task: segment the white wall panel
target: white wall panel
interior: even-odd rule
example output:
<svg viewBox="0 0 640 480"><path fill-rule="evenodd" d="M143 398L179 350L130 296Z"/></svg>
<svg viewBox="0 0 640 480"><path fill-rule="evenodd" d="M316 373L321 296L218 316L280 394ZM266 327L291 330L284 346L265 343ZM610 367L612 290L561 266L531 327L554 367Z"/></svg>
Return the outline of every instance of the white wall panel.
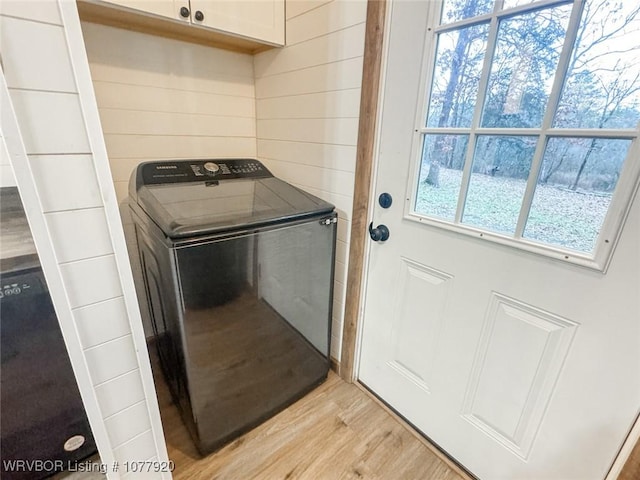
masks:
<svg viewBox="0 0 640 480"><path fill-rule="evenodd" d="M49 213L45 215L51 236L54 249L58 262L63 263L86 259L113 253L113 249L103 207L88 209Z"/></svg>
<svg viewBox="0 0 640 480"><path fill-rule="evenodd" d="M320 6L328 3L332 0L286 0L286 16L287 20L303 14Z"/></svg>
<svg viewBox="0 0 640 480"><path fill-rule="evenodd" d="M336 260L337 260L342 262L347 264L349 251L348 250L348 244L342 240L338 240L336 243Z"/></svg>
<svg viewBox="0 0 640 480"><path fill-rule="evenodd" d="M366 17L366 12L367 4L366 0L351 0L349 1L334 1L322 5L310 11L305 15L300 15L287 21L287 45L293 45L314 38L343 29L362 22L362 19Z"/></svg>
<svg viewBox="0 0 640 480"><path fill-rule="evenodd" d="M109 436L113 444L117 447L130 440L141 433L148 431L151 427L146 406L144 402L140 402L132 406L113 415L105 420Z"/></svg>
<svg viewBox="0 0 640 480"><path fill-rule="evenodd" d="M260 113L260 118L273 119L316 118L359 118L360 91L358 88L351 89L283 97L257 99L257 109Z"/></svg>
<svg viewBox="0 0 640 480"><path fill-rule="evenodd" d="M120 158L137 158L141 160L156 160L165 159L188 158L233 157L256 156L256 137L201 136L182 137L178 136L135 135L107 134L105 139L111 163Z"/></svg>
<svg viewBox="0 0 640 480"><path fill-rule="evenodd" d="M202 79L206 80L223 76L231 76L251 78L253 73L252 59L250 55L219 49L107 26L83 22L82 29L85 40L91 69L95 63L129 68L134 65L138 65L137 71L153 71L160 74L159 78L165 77L166 85L180 85L193 84L193 79ZM111 48L96 48L99 44L111 46Z"/></svg>
<svg viewBox="0 0 640 480"><path fill-rule="evenodd" d="M131 335L127 335L122 337L85 350L85 354L94 385L98 385L126 373L136 370L138 364L132 340Z"/></svg>
<svg viewBox="0 0 640 480"><path fill-rule="evenodd" d="M44 212L89 208L102 206L103 202L101 196L91 155L30 155L29 159L36 184L38 189L41 205Z"/></svg>
<svg viewBox="0 0 640 480"><path fill-rule="evenodd" d="M343 262L337 261L335 263L335 279L343 284L346 284L347 272L347 264Z"/></svg>
<svg viewBox="0 0 640 480"><path fill-rule="evenodd" d="M77 94L61 93L55 93L31 90L12 90L11 96L16 115L21 126L21 131L27 154L45 154L54 153L59 154L82 153L89 153L90 149L86 136L83 116Z"/></svg>
<svg viewBox="0 0 640 480"><path fill-rule="evenodd" d="M126 335L131 333L130 325L127 321L126 308L123 297L117 297L103 302L95 303L91 305L74 309L73 313L79 338L84 349L90 348Z"/></svg>
<svg viewBox="0 0 640 480"><path fill-rule="evenodd" d="M302 94L324 92L353 88L360 89L363 63L363 56L325 64L319 63L318 65L266 77L260 77L256 79L256 98L282 97Z"/></svg>
<svg viewBox="0 0 640 480"><path fill-rule="evenodd" d="M66 287L70 305L74 308L83 306L113 298L122 295L121 285L114 255L100 257L63 264L60 268Z"/></svg>
<svg viewBox="0 0 640 480"><path fill-rule="evenodd" d="M103 415L106 418L145 399L145 394L143 389L139 370L134 370L95 387L97 399Z"/></svg>
<svg viewBox="0 0 640 480"><path fill-rule="evenodd" d="M257 121L258 138L265 138L269 139L328 144L347 145L355 146L357 139L358 119L352 118L331 118L327 119L275 119L271 120L263 119Z"/></svg>
<svg viewBox="0 0 640 480"><path fill-rule="evenodd" d="M123 444L119 447L115 449L115 456L120 465L122 465L124 471L124 464L127 462L143 462L148 460L154 456L155 451L152 446L153 436L150 430L148 430ZM152 478L154 477L139 473L137 475L130 472L130 476L134 478ZM123 472L123 474L128 472Z"/></svg>
<svg viewBox="0 0 640 480"><path fill-rule="evenodd" d="M255 102L253 96L253 85L249 92L229 93L217 93L199 92L195 94L174 88L154 87L150 86L98 80L94 77L94 84L96 95L100 100L100 109L136 110L141 111L215 115L218 111L220 116L224 115L238 117L255 118ZM92 70L99 69L95 65ZM238 85L233 83L229 85Z"/></svg>
<svg viewBox="0 0 640 480"><path fill-rule="evenodd" d="M316 143L294 142L291 141L258 139L258 150L262 158L304 165L322 167L330 170L334 170L350 172L355 172L356 147L353 145L337 145Z"/></svg>
<svg viewBox="0 0 640 480"><path fill-rule="evenodd" d="M6 74L6 80L9 88L15 87L30 89L70 92L75 92L75 83L72 70L66 48L66 41L64 35L64 29L60 26L27 21L8 17L0 16L0 45L2 45L2 59ZM41 38L42 42L33 42L32 38Z"/></svg>
<svg viewBox="0 0 640 480"><path fill-rule="evenodd" d="M269 159L270 167L276 171L287 171L287 174L293 176L300 184L320 190L341 195L345 192L349 192L354 183L354 173L346 171L330 169L316 166L310 166L292 162L283 162L279 160Z"/></svg>
<svg viewBox="0 0 640 480"><path fill-rule="evenodd" d="M0 3L0 15L4 15L19 18L60 25L62 24L61 17L56 2L50 1L38 1L37 8L32 5L28 8L25 8L25 0L2 0Z"/></svg>
<svg viewBox="0 0 640 480"><path fill-rule="evenodd" d="M127 183L133 170L141 161L185 158L256 157L255 95L252 56L84 22L83 29L102 124L114 179L117 197L120 202L127 196Z"/></svg>
<svg viewBox="0 0 640 480"><path fill-rule="evenodd" d="M201 76L194 78L185 77L181 75L175 75L162 70L141 68L132 70L130 65L118 62L114 63L101 63L94 61L91 65L92 80L124 86L136 86L162 90L166 92L174 90L177 94L185 92L220 95L242 98L254 98L254 84L252 74L246 77L220 74L210 77ZM87 27L93 24L83 23L83 31L89 32ZM219 63L215 59L206 61L214 63Z"/></svg>
<svg viewBox="0 0 640 480"><path fill-rule="evenodd" d="M271 50L255 56L255 75L259 78L318 65L363 56L364 40L364 21L363 23L280 50Z"/></svg>
<svg viewBox="0 0 640 480"><path fill-rule="evenodd" d="M104 134L123 134L127 135L133 132L142 135L193 137L219 137L223 131L225 137L255 137L255 118L249 117L219 116L201 114L128 110L119 110L102 108L101 113L101 121Z"/></svg>
<svg viewBox="0 0 640 480"><path fill-rule="evenodd" d="M349 220L339 219L338 224L337 233L337 237L338 241L343 241L349 245L350 240L351 226L351 221Z"/></svg>
<svg viewBox="0 0 640 480"><path fill-rule="evenodd" d="M331 338L332 342L330 350L331 355L336 359L340 358L341 345L342 333L344 321L344 304L335 300L332 310L332 329Z"/></svg>

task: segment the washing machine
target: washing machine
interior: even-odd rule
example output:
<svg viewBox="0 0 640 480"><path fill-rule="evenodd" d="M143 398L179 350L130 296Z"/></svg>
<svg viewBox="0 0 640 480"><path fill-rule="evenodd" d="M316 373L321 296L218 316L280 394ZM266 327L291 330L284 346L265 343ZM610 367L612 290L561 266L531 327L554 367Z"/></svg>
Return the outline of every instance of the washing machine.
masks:
<svg viewBox="0 0 640 480"><path fill-rule="evenodd" d="M139 165L132 176L129 188L129 200L142 271L141 286L147 301L160 362L167 384L198 449L205 456L288 406L325 380L328 373L337 217L334 206L276 177L256 159L215 159L148 162Z"/></svg>
<svg viewBox="0 0 640 480"><path fill-rule="evenodd" d="M0 478L8 480L34 480L47 477L59 471L75 468L77 462L95 453L96 446L73 372L72 367L17 189L13 187L1 187L0 192L0 348L1 363L0 372L0 459Z"/></svg>

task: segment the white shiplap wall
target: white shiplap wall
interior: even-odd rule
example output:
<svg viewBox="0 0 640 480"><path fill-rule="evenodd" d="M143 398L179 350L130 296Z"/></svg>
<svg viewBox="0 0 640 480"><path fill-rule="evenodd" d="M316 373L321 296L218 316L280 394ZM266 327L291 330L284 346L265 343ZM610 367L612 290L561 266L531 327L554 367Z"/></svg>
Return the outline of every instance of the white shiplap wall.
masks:
<svg viewBox="0 0 640 480"><path fill-rule="evenodd" d="M131 460L166 459L166 452L155 392L121 227L89 74L75 3L63 0L43 0L26 5L22 1L1 0L0 5L0 45L6 90L2 81L2 131L34 234L49 287L78 382L103 460L110 462ZM128 476L121 470L108 475L114 479Z"/></svg>
<svg viewBox="0 0 640 480"><path fill-rule="evenodd" d="M121 212L134 275L140 284L142 275L138 257L133 224L124 201L128 194L128 183L132 172L138 164L145 161L184 158L241 157L256 157L255 118L255 94L252 56L107 26L83 22L82 29L112 174ZM144 294L140 292L138 296L146 334L152 336L151 322Z"/></svg>
<svg viewBox="0 0 640 480"><path fill-rule="evenodd" d="M339 360L343 324L349 242L355 166L366 13L366 0L295 0L286 3L286 47L257 54L254 59L256 89L257 153L274 174L336 205L339 216L332 335L332 356Z"/></svg>
<svg viewBox="0 0 640 480"><path fill-rule="evenodd" d="M6 187L15 186L16 184L12 168L10 162L9 157L4 140L4 138L0 133L0 187Z"/></svg>
<svg viewBox="0 0 640 480"><path fill-rule="evenodd" d="M252 56L106 26L83 22L82 28L112 173L119 202L126 197L129 178L136 166L143 161L181 158L256 157L255 94Z"/></svg>

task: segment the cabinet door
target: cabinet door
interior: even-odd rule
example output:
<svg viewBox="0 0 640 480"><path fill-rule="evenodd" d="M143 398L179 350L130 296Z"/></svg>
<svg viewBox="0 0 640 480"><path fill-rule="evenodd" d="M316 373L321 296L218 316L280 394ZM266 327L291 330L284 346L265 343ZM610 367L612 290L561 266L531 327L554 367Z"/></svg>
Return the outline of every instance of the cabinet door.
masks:
<svg viewBox="0 0 640 480"><path fill-rule="evenodd" d="M189 14L185 17L181 16L180 11L182 7L189 9L189 0L107 0L106 3L110 3L134 9L140 11L153 14L164 17L181 20L187 22L189 21Z"/></svg>
<svg viewBox="0 0 640 480"><path fill-rule="evenodd" d="M191 17L193 23L279 45L284 45L284 0L248 0L240 1L218 0L191 0ZM198 11L202 12L202 20L198 20Z"/></svg>

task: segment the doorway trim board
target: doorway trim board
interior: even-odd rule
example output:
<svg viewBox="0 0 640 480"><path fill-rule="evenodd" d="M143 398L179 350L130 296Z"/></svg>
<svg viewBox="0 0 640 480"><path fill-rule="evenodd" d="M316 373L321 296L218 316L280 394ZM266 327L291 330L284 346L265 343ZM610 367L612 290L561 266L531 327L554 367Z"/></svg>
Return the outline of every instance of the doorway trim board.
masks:
<svg viewBox="0 0 640 480"><path fill-rule="evenodd" d="M356 382L356 360L358 333L363 301L365 271L368 249L368 240L367 223L369 214L376 141L376 128L378 121L378 106L382 73L384 34L386 18L387 0L368 0L366 21L365 40L361 93L353 202L344 322L339 374L347 382Z"/></svg>

